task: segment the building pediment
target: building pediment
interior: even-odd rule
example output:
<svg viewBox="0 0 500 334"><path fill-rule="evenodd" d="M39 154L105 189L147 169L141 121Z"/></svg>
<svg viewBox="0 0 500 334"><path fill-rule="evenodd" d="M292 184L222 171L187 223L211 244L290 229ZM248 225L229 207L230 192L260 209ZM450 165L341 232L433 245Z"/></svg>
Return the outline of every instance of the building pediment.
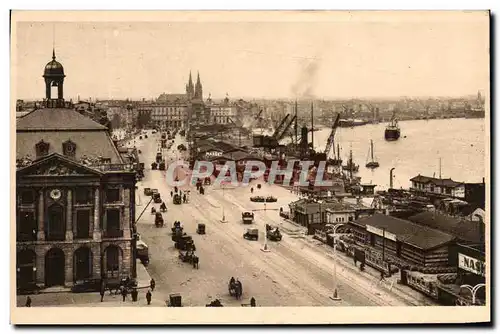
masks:
<svg viewBox="0 0 500 334"><path fill-rule="evenodd" d="M17 170L17 176L43 176L47 177L54 176L100 176L102 173L66 158L56 153L55 153L45 158L35 161L30 165Z"/></svg>

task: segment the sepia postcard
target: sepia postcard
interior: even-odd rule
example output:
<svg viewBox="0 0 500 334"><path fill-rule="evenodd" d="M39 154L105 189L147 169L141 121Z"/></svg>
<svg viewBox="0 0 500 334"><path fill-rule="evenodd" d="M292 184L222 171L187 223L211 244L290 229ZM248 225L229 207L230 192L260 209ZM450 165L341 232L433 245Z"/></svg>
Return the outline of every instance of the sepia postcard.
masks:
<svg viewBox="0 0 500 334"><path fill-rule="evenodd" d="M11 111L12 143L11 186L11 322L15 324L290 324L481 323L491 322L490 241L490 13L486 11L143 11L11 11Z"/></svg>

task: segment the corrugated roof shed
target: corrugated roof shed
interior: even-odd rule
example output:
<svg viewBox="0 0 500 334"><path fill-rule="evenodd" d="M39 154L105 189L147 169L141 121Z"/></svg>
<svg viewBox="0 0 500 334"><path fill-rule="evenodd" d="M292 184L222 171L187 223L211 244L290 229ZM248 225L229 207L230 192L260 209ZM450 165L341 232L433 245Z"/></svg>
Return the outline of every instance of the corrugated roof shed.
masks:
<svg viewBox="0 0 500 334"><path fill-rule="evenodd" d="M464 241L476 243L485 242L482 240L482 234L484 234L484 223L477 221L473 221L462 219L457 219L453 217L436 212L423 212L410 217L409 220L422 226L426 226L432 228L451 234Z"/></svg>
<svg viewBox="0 0 500 334"><path fill-rule="evenodd" d="M447 243L453 240L453 236L435 229L420 225L413 222L382 214L374 214L373 216L365 217L357 220L353 223L355 224L363 226L369 225L380 229L384 229L388 232L396 235L397 240L410 244L423 250L431 249Z"/></svg>

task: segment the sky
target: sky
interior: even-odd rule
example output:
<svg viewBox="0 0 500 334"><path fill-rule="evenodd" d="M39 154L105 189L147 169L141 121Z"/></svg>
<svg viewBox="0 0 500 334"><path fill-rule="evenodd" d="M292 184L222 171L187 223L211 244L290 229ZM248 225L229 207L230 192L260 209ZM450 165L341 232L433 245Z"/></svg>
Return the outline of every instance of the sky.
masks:
<svg viewBox="0 0 500 334"><path fill-rule="evenodd" d="M12 46L16 51L11 63L15 68L15 96L20 99L40 99L44 97L43 71L45 64L51 60L53 45L58 59L65 68L65 98L135 99L156 97L162 93L184 93L190 70L194 81L199 70L205 99L210 92L213 98L233 97L256 98L331 98L460 96L476 94L478 90L485 91L489 88L489 52L488 17L477 13L463 13L443 19L437 16L421 21L418 15L398 20L372 19L367 15L348 19L277 21L195 21L131 22L95 21L54 22L39 20L16 22L16 33L12 40Z"/></svg>

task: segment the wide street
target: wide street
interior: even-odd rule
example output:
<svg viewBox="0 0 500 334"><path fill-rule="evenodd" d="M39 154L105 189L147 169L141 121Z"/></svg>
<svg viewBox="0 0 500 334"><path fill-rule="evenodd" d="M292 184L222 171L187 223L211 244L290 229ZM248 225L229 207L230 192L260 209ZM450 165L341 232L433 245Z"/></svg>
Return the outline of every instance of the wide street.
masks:
<svg viewBox="0 0 500 334"><path fill-rule="evenodd" d="M168 208L168 212L163 214L166 222L164 228L155 228L150 205L138 222L138 232L149 247L150 255L149 273L156 281L155 298L166 300L171 293L181 293L184 306L203 306L218 297L225 306L238 306L243 303L248 303L251 297L255 298L258 306L365 306L388 305L393 306L420 305L424 302L418 294L397 292L377 283L374 278L366 273L362 273L344 258L340 258L337 266L338 290L341 300L336 302L330 298L334 289L332 252L315 244L310 237L299 237L290 232L292 227L281 219L277 210L281 207L288 211L288 203L297 197L283 187L267 185L262 182L262 189L256 190L256 184L247 187L228 187L223 191L217 185L205 186L205 195L199 195L195 186L187 185L180 189L191 191L189 204L173 205L170 193L172 189L166 182L165 171L150 170L159 146L160 133L152 134L149 130L148 139L135 140L136 147L142 151L140 158L145 164L145 178L138 183L137 216L151 199L143 194L144 187L157 188ZM181 262L171 240L171 227L175 220L181 221L185 231L193 237L200 260L199 269L193 269L189 264ZM260 232L259 241L248 241L242 237L249 225L242 225L241 212L264 208L264 203L254 203L249 200L251 186L255 189L254 195L272 195L278 198L278 202L267 204L267 211L255 211L255 226ZM268 242L270 252L262 252L266 223L282 226L283 238L281 242ZM243 286L243 300L237 301L228 294L228 282L231 276L239 278ZM177 151L177 145L184 141L178 134L170 150L163 150L168 162L172 159L182 159L184 155ZM203 235L195 234L197 223L205 223L207 233ZM221 223L223 208L227 223ZM155 204L157 211L160 204Z"/></svg>

